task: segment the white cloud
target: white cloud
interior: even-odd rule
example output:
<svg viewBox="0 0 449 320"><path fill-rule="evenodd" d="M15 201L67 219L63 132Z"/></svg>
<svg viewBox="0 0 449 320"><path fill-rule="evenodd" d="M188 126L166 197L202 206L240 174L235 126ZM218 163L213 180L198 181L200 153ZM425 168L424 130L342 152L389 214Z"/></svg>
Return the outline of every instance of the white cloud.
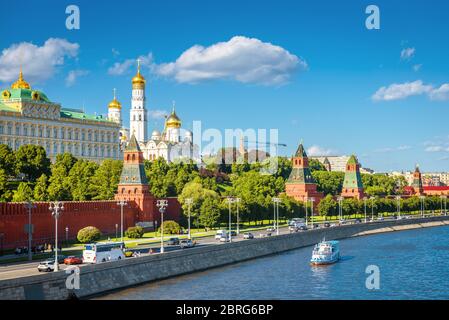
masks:
<svg viewBox="0 0 449 320"><path fill-rule="evenodd" d="M70 70L65 80L67 88L68 87L72 86L75 84L78 77L85 76L89 74L89 71L87 70Z"/></svg>
<svg viewBox="0 0 449 320"><path fill-rule="evenodd" d="M118 62L114 63L114 65L108 69L108 74L113 75L121 75L128 74L131 70L132 68L136 68L137 64L137 59L127 59L122 62ZM154 66L152 53L150 53L145 56L142 55L137 58L140 59L140 63L142 68L147 68L151 70L152 70L153 66Z"/></svg>
<svg viewBox="0 0 449 320"><path fill-rule="evenodd" d="M432 86L428 85L424 85L421 79L413 82L408 82L401 84L393 84L387 87L383 87L378 90L372 97L373 100L378 101L388 101L404 99L410 96L419 95L424 93L428 93L432 90Z"/></svg>
<svg viewBox="0 0 449 320"><path fill-rule="evenodd" d="M200 45L193 46L184 52L173 62L161 64L156 67L154 71L159 75L175 79L178 83L196 83L209 80L223 79L228 80L232 80L244 83L253 83L267 85L279 85L288 82L293 73L299 69L303 69L307 68L306 62L295 55L290 53L282 47L267 43L254 38L249 38L242 36L236 36L225 42L219 42L208 47L204 47Z"/></svg>
<svg viewBox="0 0 449 320"><path fill-rule="evenodd" d="M314 145L307 149L307 152L308 156L328 156L334 153L333 150L329 149L323 148L317 145Z"/></svg>
<svg viewBox="0 0 449 320"><path fill-rule="evenodd" d="M112 54L114 57L118 57L120 54L120 53L117 49L113 48L112 49Z"/></svg>
<svg viewBox="0 0 449 320"><path fill-rule="evenodd" d="M11 82L17 79L20 67L22 66L26 80L31 83L36 83L47 80L53 76L57 66L63 65L65 57L74 58L78 55L79 45L76 43L72 43L64 39L56 38L49 38L42 46L38 46L32 43L24 42L13 44L8 48L3 49L0 56L0 81L5 82Z"/></svg>
<svg viewBox="0 0 449 320"><path fill-rule="evenodd" d="M401 60L411 60L413 57L415 53L415 48L406 48L401 51Z"/></svg>
<svg viewBox="0 0 449 320"><path fill-rule="evenodd" d="M164 110L149 110L148 113L149 117L153 119L164 119L168 114L168 112Z"/></svg>
<svg viewBox="0 0 449 320"><path fill-rule="evenodd" d="M445 100L449 100L449 83L448 83L441 85L439 88L435 89L430 92L429 97L433 100L438 100L442 101Z"/></svg>
<svg viewBox="0 0 449 320"><path fill-rule="evenodd" d="M386 153L398 151L403 151L411 149L411 147L407 145L401 145L403 146L395 147L388 147L375 150L375 152L382 153Z"/></svg>

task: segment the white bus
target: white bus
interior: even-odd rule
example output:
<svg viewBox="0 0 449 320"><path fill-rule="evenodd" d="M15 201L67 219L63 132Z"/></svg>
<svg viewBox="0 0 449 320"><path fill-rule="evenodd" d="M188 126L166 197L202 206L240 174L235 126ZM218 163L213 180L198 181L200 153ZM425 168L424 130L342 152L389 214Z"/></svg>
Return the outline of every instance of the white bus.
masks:
<svg viewBox="0 0 449 320"><path fill-rule="evenodd" d="M100 263L110 261L114 261L118 260L125 259L125 256L123 252L124 244L123 242L110 242L108 243L98 243L85 245L85 248L83 252L83 263Z"/></svg>

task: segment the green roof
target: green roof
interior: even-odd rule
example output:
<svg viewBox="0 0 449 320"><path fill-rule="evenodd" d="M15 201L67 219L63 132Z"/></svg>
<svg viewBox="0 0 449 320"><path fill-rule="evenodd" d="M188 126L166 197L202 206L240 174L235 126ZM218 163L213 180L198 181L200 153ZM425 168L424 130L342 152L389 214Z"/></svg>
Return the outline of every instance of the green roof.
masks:
<svg viewBox="0 0 449 320"><path fill-rule="evenodd" d="M287 181L285 182L288 184L315 184L315 180L314 180L310 170L307 166L307 168L300 167L302 168L293 168Z"/></svg>
<svg viewBox="0 0 449 320"><path fill-rule="evenodd" d="M39 94L39 100L37 101L49 102L51 102L50 101L46 95L42 92L38 90L26 89L13 89L9 88L1 91L9 91L10 95L11 93L10 99L16 99L33 100L32 96L34 92Z"/></svg>
<svg viewBox="0 0 449 320"><path fill-rule="evenodd" d="M61 118L69 118L82 120L86 120L104 122L111 122L106 118L101 115L90 115L85 113L81 110L75 109L74 109L65 108L61 109L60 114Z"/></svg>
<svg viewBox="0 0 449 320"><path fill-rule="evenodd" d="M145 172L144 165L143 163L137 164L133 164L125 163L123 167L120 179L120 184L131 184L142 185L140 184L147 185L148 181Z"/></svg>
<svg viewBox="0 0 449 320"><path fill-rule="evenodd" d="M295 154L295 157L307 157L307 156L306 152L302 143L300 143L297 150Z"/></svg>
<svg viewBox="0 0 449 320"><path fill-rule="evenodd" d="M133 133L128 144L126 147L125 152L141 152L141 150L137 141L134 134Z"/></svg>
<svg viewBox="0 0 449 320"><path fill-rule="evenodd" d="M357 165L358 163L358 161L355 155L351 155L351 156L348 161L347 164L352 164Z"/></svg>

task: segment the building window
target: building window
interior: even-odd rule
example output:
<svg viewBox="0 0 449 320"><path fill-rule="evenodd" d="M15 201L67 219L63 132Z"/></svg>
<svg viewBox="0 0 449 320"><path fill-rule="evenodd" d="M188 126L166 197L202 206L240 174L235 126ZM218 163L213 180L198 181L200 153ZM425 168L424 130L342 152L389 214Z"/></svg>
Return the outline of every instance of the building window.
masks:
<svg viewBox="0 0 449 320"><path fill-rule="evenodd" d="M19 125L16 125L15 128L15 133L17 136L20 135L20 129Z"/></svg>
<svg viewBox="0 0 449 320"><path fill-rule="evenodd" d="M49 138L51 134L51 132L50 128L47 127L46 132L46 137Z"/></svg>
<svg viewBox="0 0 449 320"><path fill-rule="evenodd" d="M4 124L0 123L0 134L3 134L4 128L3 130L3 125Z"/></svg>
<svg viewBox="0 0 449 320"><path fill-rule="evenodd" d="M53 136L54 138L58 138L58 132L57 128L54 128L53 131Z"/></svg>

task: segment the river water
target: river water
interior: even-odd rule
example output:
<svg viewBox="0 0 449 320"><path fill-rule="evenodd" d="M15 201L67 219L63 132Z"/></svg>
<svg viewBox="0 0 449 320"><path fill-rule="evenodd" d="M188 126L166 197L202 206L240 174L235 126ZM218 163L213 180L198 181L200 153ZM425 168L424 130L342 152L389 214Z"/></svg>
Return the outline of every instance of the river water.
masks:
<svg viewBox="0 0 449 320"><path fill-rule="evenodd" d="M333 265L322 267L313 267L309 265L312 247L308 247L206 271L156 282L120 291L102 297L99 299L143 299L147 300L172 299L283 299L449 299L449 226L411 230L340 240L341 261ZM368 265L377 265L380 271L380 288L376 290L368 290L365 283L368 276L365 272Z"/></svg>

